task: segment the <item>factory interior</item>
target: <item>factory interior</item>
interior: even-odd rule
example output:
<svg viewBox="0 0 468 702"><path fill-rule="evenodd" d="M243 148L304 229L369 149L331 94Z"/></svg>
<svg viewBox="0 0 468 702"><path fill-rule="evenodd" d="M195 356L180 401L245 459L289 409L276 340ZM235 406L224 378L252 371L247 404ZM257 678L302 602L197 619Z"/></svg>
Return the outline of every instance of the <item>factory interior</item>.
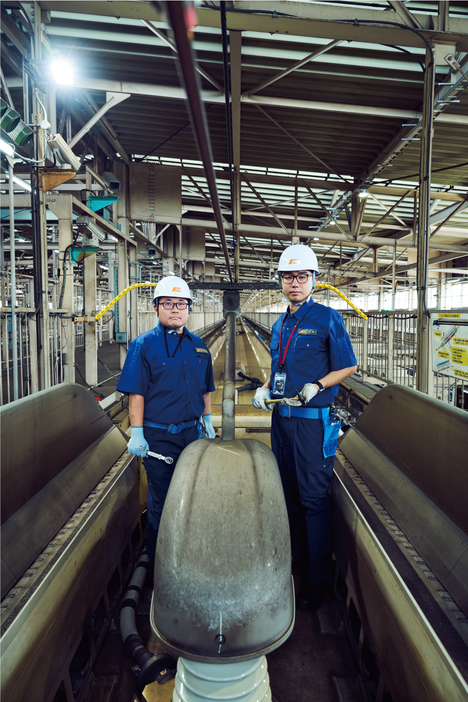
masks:
<svg viewBox="0 0 468 702"><path fill-rule="evenodd" d="M211 0L158 2L134 0L1 0L1 73L0 408L2 511L1 694L4 702L198 702L209 700L260 702L465 702L468 698L468 30L468 3L461 0ZM270 378L272 326L288 307L276 274L282 251L295 243L311 247L320 267L313 299L341 314L357 360L357 372L342 382L334 402L342 424L331 485L334 531L334 577L318 611L294 611L294 591L301 587L301 574L291 570L288 546L283 549L280 593L266 556L280 544L284 499L268 476L278 472L270 441L271 415L251 405L256 390ZM159 556L168 571L149 573L145 548L147 481L142 459L127 450L130 428L128 396L116 390L130 342L158 324L152 301L159 280L175 275L188 283L193 300L186 328L201 338L212 356L215 387L211 400L215 440L194 442L177 464L180 501L197 468L205 472L196 515L181 514L173 547ZM173 594L186 642L165 633L156 595L169 571L178 572ZM206 654L206 640L219 630L196 619L199 603L189 599L210 581L209 606L226 612L224 635L219 624L220 648ZM238 534L248 532L258 546L248 557Z"/></svg>

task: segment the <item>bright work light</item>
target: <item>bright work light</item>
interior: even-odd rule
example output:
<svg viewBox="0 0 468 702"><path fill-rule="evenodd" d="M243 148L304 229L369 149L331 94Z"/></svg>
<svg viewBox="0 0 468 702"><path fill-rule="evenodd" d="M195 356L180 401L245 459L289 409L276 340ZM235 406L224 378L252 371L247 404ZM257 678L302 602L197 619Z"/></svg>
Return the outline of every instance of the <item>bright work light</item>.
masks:
<svg viewBox="0 0 468 702"><path fill-rule="evenodd" d="M73 69L70 63L66 61L62 60L56 60L51 65L51 71L56 82L61 85L74 85L74 80Z"/></svg>

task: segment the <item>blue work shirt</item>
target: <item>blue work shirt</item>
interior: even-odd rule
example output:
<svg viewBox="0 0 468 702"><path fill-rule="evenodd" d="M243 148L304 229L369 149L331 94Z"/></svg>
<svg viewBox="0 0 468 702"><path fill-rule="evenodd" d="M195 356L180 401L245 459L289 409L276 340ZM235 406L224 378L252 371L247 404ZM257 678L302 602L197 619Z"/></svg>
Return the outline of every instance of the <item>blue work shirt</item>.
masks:
<svg viewBox="0 0 468 702"><path fill-rule="evenodd" d="M327 307L315 302L311 299L300 306L294 314L285 313L273 324L271 346L271 387L274 388L274 377L276 372L280 372L279 341L281 326L283 319L281 346L281 354L284 355L288 340L296 324L296 328L292 335L282 370L286 375L284 395L276 395L272 393L272 397L295 397L305 384L322 378L332 371L339 370L356 365L356 359L350 339L341 316L335 309ZM326 407L332 402L339 388L339 384L324 389L308 403L306 407Z"/></svg>
<svg viewBox="0 0 468 702"><path fill-rule="evenodd" d="M169 352L168 356L164 339L164 327L159 323L155 328L138 336L130 343L122 372L116 389L123 393L135 393L144 396L144 421L165 424L178 423L194 420L201 416L205 407L203 395L215 390L211 355L202 339L184 328L182 339L179 346L180 335L166 330L166 338Z"/></svg>

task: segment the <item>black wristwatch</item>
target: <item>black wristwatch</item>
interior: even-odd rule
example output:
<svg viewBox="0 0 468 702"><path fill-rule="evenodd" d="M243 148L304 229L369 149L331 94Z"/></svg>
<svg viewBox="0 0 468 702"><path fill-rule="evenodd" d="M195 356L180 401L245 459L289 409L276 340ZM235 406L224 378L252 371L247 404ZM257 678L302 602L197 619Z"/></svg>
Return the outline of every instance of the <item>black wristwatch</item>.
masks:
<svg viewBox="0 0 468 702"><path fill-rule="evenodd" d="M322 384L319 380L314 380L313 383L319 387L319 392L324 390L324 386Z"/></svg>

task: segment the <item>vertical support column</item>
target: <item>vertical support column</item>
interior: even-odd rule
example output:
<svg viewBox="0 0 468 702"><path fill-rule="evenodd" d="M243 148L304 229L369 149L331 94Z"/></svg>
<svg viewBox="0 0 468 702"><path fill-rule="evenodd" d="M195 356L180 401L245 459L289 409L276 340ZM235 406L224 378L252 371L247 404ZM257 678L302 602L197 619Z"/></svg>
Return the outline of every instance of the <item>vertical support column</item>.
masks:
<svg viewBox="0 0 468 702"><path fill-rule="evenodd" d="M396 285L396 241L395 244L393 248L392 271L392 308L391 306L392 311L395 311L395 307Z"/></svg>
<svg viewBox="0 0 468 702"><path fill-rule="evenodd" d="M233 150L233 171L232 176L233 180L232 184L233 190L232 205L233 209L232 216L232 234L237 243L235 248L234 265L234 279L238 282L240 275L239 269L240 261L240 243L238 233L238 228L241 221L241 189L240 166L240 145L241 123L241 47L242 35L240 31L236 31L230 30L229 36L230 40L230 63L231 71L230 75L231 93L231 119Z"/></svg>
<svg viewBox="0 0 468 702"><path fill-rule="evenodd" d="M223 386L222 417L222 440L233 440L235 436L235 346L236 336L235 332L236 324L236 318L239 311L240 299L240 295L238 291L225 291L223 301L223 310L226 321L226 331L224 381Z"/></svg>
<svg viewBox="0 0 468 702"><path fill-rule="evenodd" d="M71 196L65 195L57 195L49 205L50 209L58 217L58 234L60 263L62 267L62 271L59 302L59 308L66 313L61 321L62 337L62 348L63 382L75 382L75 331L74 324L71 318L75 311L73 294L74 290L73 280L74 276L74 266L70 263L69 248L73 243L72 218L72 205Z"/></svg>
<svg viewBox="0 0 468 702"><path fill-rule="evenodd" d="M435 78L435 68L433 55L426 49L426 66L424 86L423 121L421 139L419 201L417 249L418 253L417 264L417 287L418 291L417 308L417 347L416 370L416 389L427 394L429 385L430 357L430 318L428 314L426 305L427 295L427 287L428 253L430 226L430 199L433 123L433 113Z"/></svg>
<svg viewBox="0 0 468 702"><path fill-rule="evenodd" d="M127 244L125 239L119 239L117 247L118 284L119 293L123 291L128 285L128 273L127 250ZM127 340L129 339L128 316L128 307L129 301L127 295L124 295L118 303L119 332L127 333ZM120 353L119 362L122 369L126 356L127 344L119 343Z"/></svg>
<svg viewBox="0 0 468 702"><path fill-rule="evenodd" d="M137 288L129 292L130 300L130 307L131 311L130 318L130 334L129 341L135 338L139 333L138 304L139 289ZM137 250L135 246L130 246L128 252L129 256L130 268L131 273L136 275L138 268L136 263L137 259ZM130 281L130 285L136 283L136 279ZM151 292L154 293L154 288L151 288Z"/></svg>
<svg viewBox="0 0 468 702"><path fill-rule="evenodd" d="M10 287L11 321L12 343L13 384L13 399L17 400L19 396L18 393L18 342L16 306L16 255L14 225L14 197L13 168L9 164L9 214L10 236ZM9 374L9 369L7 364L7 374Z"/></svg>
<svg viewBox="0 0 468 702"><path fill-rule="evenodd" d="M394 379L394 340L395 318L395 314L389 314L388 319L388 354L387 361L388 365L387 370L387 380L393 383Z"/></svg>
<svg viewBox="0 0 468 702"><path fill-rule="evenodd" d="M96 322L84 323L85 368L85 372L86 382L93 388L98 382L98 349L96 333ZM83 280L84 293L83 298L85 313L88 317L95 317L97 308L96 297L96 256L92 255L84 259Z"/></svg>
<svg viewBox="0 0 468 702"><path fill-rule="evenodd" d="M368 367L368 320L366 319L363 323L363 343L362 366L362 378L364 382L367 379L368 373L367 371Z"/></svg>

